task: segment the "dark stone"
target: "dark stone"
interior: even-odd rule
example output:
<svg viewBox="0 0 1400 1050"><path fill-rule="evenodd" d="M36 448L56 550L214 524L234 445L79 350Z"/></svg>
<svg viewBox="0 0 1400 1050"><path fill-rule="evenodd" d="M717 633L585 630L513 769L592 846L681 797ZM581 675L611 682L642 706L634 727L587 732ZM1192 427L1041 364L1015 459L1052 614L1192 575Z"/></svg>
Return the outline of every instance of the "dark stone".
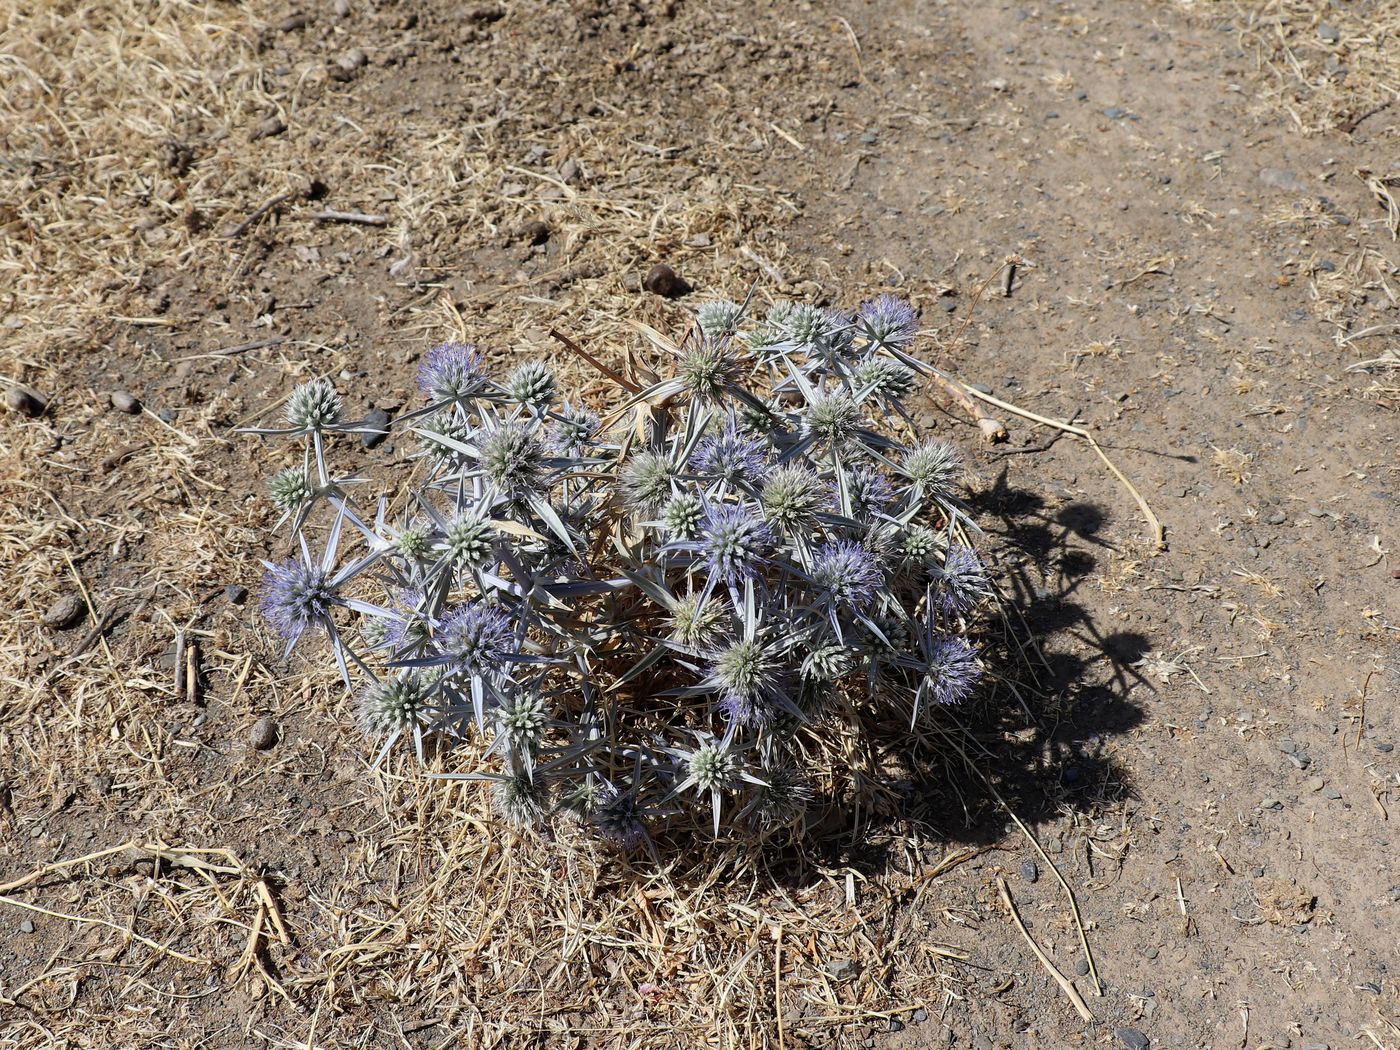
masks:
<svg viewBox="0 0 1400 1050"><path fill-rule="evenodd" d="M1103 111L1105 116L1114 120L1120 119L1127 115L1127 111L1119 107L1109 107Z"/></svg>
<svg viewBox="0 0 1400 1050"><path fill-rule="evenodd" d="M225 594L228 601L235 605L242 605L246 601L249 592L246 587L238 584L230 584L225 586Z"/></svg>
<svg viewBox="0 0 1400 1050"><path fill-rule="evenodd" d="M664 298L678 298L688 293L692 288L667 264L658 262L651 267L643 281L643 285L646 290Z"/></svg>
<svg viewBox="0 0 1400 1050"><path fill-rule="evenodd" d="M1039 877L1039 870L1034 860L1030 859L1023 860L1020 870L1022 879L1029 883L1035 883Z"/></svg>
<svg viewBox="0 0 1400 1050"><path fill-rule="evenodd" d="M361 444L368 449L373 449L383 442L388 435L388 428L390 421L389 413L385 410L376 408L369 411L365 416L363 422L365 426L377 428L361 433Z"/></svg>
<svg viewBox="0 0 1400 1050"><path fill-rule="evenodd" d="M10 410L32 418L41 415L46 407L46 401L36 392L29 388L21 386L12 386L7 389L5 396L5 403Z"/></svg>
<svg viewBox="0 0 1400 1050"><path fill-rule="evenodd" d="M1115 1031L1115 1035L1122 1044L1132 1050L1147 1050L1150 1044L1149 1038L1137 1029L1131 1028L1120 1028Z"/></svg>
<svg viewBox="0 0 1400 1050"><path fill-rule="evenodd" d="M58 598L43 615L42 621L45 626L56 629L67 629L78 623L83 617L86 611L86 605L77 594L65 594Z"/></svg>
<svg viewBox="0 0 1400 1050"><path fill-rule="evenodd" d="M551 233L549 226L545 222L538 220L533 220L524 224L520 230L520 237L532 246L542 245L550 239Z"/></svg>
<svg viewBox="0 0 1400 1050"><path fill-rule="evenodd" d="M264 716L254 723L249 735L249 743L255 750L264 751L268 750L275 746L278 741L279 736L277 724L270 716Z"/></svg>

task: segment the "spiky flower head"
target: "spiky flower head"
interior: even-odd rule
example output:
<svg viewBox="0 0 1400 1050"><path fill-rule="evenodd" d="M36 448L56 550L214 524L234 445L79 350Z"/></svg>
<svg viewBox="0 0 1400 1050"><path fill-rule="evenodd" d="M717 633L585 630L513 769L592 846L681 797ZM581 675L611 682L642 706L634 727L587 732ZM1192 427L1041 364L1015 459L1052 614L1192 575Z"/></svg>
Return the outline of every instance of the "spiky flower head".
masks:
<svg viewBox="0 0 1400 1050"><path fill-rule="evenodd" d="M428 692L422 676L412 672L404 672L392 678L381 679L366 686L360 693L357 706L357 722L363 733L373 736L406 731L422 723L426 714Z"/></svg>
<svg viewBox="0 0 1400 1050"><path fill-rule="evenodd" d="M547 702L536 689L520 689L505 698L495 712L496 731L505 741L512 752L534 752L541 742L550 714Z"/></svg>
<svg viewBox="0 0 1400 1050"><path fill-rule="evenodd" d="M811 578L826 598L847 609L862 610L869 606L884 583L884 575L874 554L861 544L848 540L839 540L824 544L814 551L810 572Z"/></svg>
<svg viewBox="0 0 1400 1050"><path fill-rule="evenodd" d="M473 345L450 340L431 349L419 369L418 380L420 387L434 402L467 402L481 395L486 390L487 380L481 356Z"/></svg>
<svg viewBox="0 0 1400 1050"><path fill-rule="evenodd" d="M913 370L892 358L876 356L863 362L853 370L852 381L858 391L868 391L867 395L886 400L899 401L908 397L917 386L917 377Z"/></svg>
<svg viewBox="0 0 1400 1050"><path fill-rule="evenodd" d="M930 439L915 445L906 452L901 463L902 471L920 487L925 494L933 498L947 498L952 496L964 471L962 459L957 449L949 443Z"/></svg>
<svg viewBox="0 0 1400 1050"><path fill-rule="evenodd" d="M470 443L472 436L471 428L466 422L447 412L440 412L425 418L419 427L423 452L436 463L443 466L460 464L463 460L463 453L439 439L440 436L459 443Z"/></svg>
<svg viewBox="0 0 1400 1050"><path fill-rule="evenodd" d="M740 371L740 363L733 347L727 343L704 339L682 346L677 363L677 373L684 386L693 398L703 403L716 403L721 399L727 389L737 383Z"/></svg>
<svg viewBox="0 0 1400 1050"><path fill-rule="evenodd" d="M756 638L748 637L735 640L710 653L708 684L720 691L719 709L737 726L770 724L780 707L779 698L783 693L785 682L784 665L779 649Z"/></svg>
<svg viewBox="0 0 1400 1050"><path fill-rule="evenodd" d="M849 348L852 335L850 318L841 311L833 309L825 310L806 304L797 303L790 305L779 323L783 328L789 343L797 349L815 356L830 357L844 353ZM770 310L769 319L773 316Z"/></svg>
<svg viewBox="0 0 1400 1050"><path fill-rule="evenodd" d="M311 480L306 471L295 467L282 470L269 479L268 486L270 497L273 503L280 511L289 512L297 510L311 498L313 491Z"/></svg>
<svg viewBox="0 0 1400 1050"><path fill-rule="evenodd" d="M457 515L447 523L438 547L457 569L475 569L487 563L495 551L495 536L493 527L484 513L478 510L472 510Z"/></svg>
<svg viewBox="0 0 1400 1050"><path fill-rule="evenodd" d="M761 503L766 519L781 530L791 532L809 526L823 507L827 497L826 487L816 473L799 464L786 464L775 469L768 476L761 493Z"/></svg>
<svg viewBox="0 0 1400 1050"><path fill-rule="evenodd" d="M374 649L384 645L389 633L391 622L387 617L366 615L361 619L359 627L360 635L367 648Z"/></svg>
<svg viewBox="0 0 1400 1050"><path fill-rule="evenodd" d="M497 811L510 823L518 827L531 827L538 823L546 811L548 802L547 792L542 779L532 777L528 772L522 770L509 773L497 781L493 795L493 802Z"/></svg>
<svg viewBox="0 0 1400 1050"><path fill-rule="evenodd" d="M773 544L772 530L763 519L748 508L740 505L725 504L711 508L702 526L700 544L704 557L712 572L730 581L755 576Z"/></svg>
<svg viewBox="0 0 1400 1050"><path fill-rule="evenodd" d="M622 850L631 850L647 839L647 834L642 807L634 790L622 790L610 783L604 782L601 786L591 812L591 820L597 832Z"/></svg>
<svg viewBox="0 0 1400 1050"><path fill-rule="evenodd" d="M474 601L456 610L441 623L434 639L434 646L440 654L449 658L449 666L453 671L471 677L493 680L501 676L506 658L516 652L510 620L502 611L481 601Z"/></svg>
<svg viewBox="0 0 1400 1050"><path fill-rule="evenodd" d="M763 766L758 777L763 783L756 788L751 811L761 826L768 830L785 827L793 823L803 815L813 795L805 775L790 763L783 762Z"/></svg>
<svg viewBox="0 0 1400 1050"><path fill-rule="evenodd" d="M877 349L903 349L913 340L918 328L918 315L911 305L896 297L888 294L882 294L862 305L856 316L855 325L858 333Z"/></svg>
<svg viewBox="0 0 1400 1050"><path fill-rule="evenodd" d="M706 648L713 644L720 635L719 617L720 607L718 602L712 601L701 604L701 595L691 594L678 598L670 613L670 637L685 646L693 648Z"/></svg>
<svg viewBox="0 0 1400 1050"><path fill-rule="evenodd" d="M855 665L855 655L848 646L837 643L831 643L813 649L807 653L802 662L801 671L803 677L820 682L834 682L851 674Z"/></svg>
<svg viewBox="0 0 1400 1050"><path fill-rule="evenodd" d="M293 427L307 431L318 431L338 423L343 415L343 400L328 379L317 379L295 387L289 399L286 412L286 419Z"/></svg>
<svg viewBox="0 0 1400 1050"><path fill-rule="evenodd" d="M865 421L863 414L848 392L838 389L829 392L821 393L807 406L801 421L802 432L827 448L839 451L847 447L857 435Z"/></svg>
<svg viewBox="0 0 1400 1050"><path fill-rule="evenodd" d="M909 653L912 643L912 636L908 622L904 617L891 611L885 611L873 617L871 621L878 630L878 634L874 631L866 631L866 641L870 649L882 657L894 656Z"/></svg>
<svg viewBox="0 0 1400 1050"><path fill-rule="evenodd" d="M958 616L965 615L990 594L991 589L985 568L975 552L971 548L960 545L953 545L945 552L943 564L938 572L939 587L936 599L938 605L945 613Z"/></svg>
<svg viewBox="0 0 1400 1050"><path fill-rule="evenodd" d="M520 422L503 422L489 429L480 442L480 466L487 477L504 493L516 495L538 491L542 485L545 466L546 450L534 431Z"/></svg>
<svg viewBox="0 0 1400 1050"><path fill-rule="evenodd" d="M914 524L908 527L899 538L899 555L910 567L922 568L932 563L937 553L941 548L942 542L936 532L926 526Z"/></svg>
<svg viewBox="0 0 1400 1050"><path fill-rule="evenodd" d="M267 569L263 579L263 592L260 607L263 617L290 643L295 643L307 628L314 626L329 627L331 610L336 601L329 571L296 558Z"/></svg>
<svg viewBox="0 0 1400 1050"><path fill-rule="evenodd" d="M705 513L705 508L699 496L693 493L683 492L672 496L663 509L662 520L668 537L674 540L690 540L698 536Z"/></svg>
<svg viewBox="0 0 1400 1050"><path fill-rule="evenodd" d="M644 451L631 456L623 468L621 484L629 505L642 512L653 512L671 497L680 473L675 464L664 454L651 451Z"/></svg>
<svg viewBox="0 0 1400 1050"><path fill-rule="evenodd" d="M421 591L408 589L397 592L393 598L392 615L386 622L385 642L390 650L399 654L420 652L430 641L432 636L431 625L426 612L426 598Z"/></svg>
<svg viewBox="0 0 1400 1050"><path fill-rule="evenodd" d="M690 465L697 473L717 478L730 483L759 484L768 468L768 453L764 441L742 435L731 422L721 434L708 437L701 440L691 458Z"/></svg>
<svg viewBox="0 0 1400 1050"><path fill-rule="evenodd" d="M515 402L538 411L546 408L553 402L557 387L556 378L546 365L537 361L528 361L520 364L510 375L505 385L508 394Z"/></svg>
<svg viewBox="0 0 1400 1050"><path fill-rule="evenodd" d="M964 638L954 635L944 635L935 639L927 654L924 677L919 686L917 696L919 700L928 699L939 705L952 705L960 703L968 697L981 675L975 651Z"/></svg>
<svg viewBox="0 0 1400 1050"><path fill-rule="evenodd" d="M561 412L550 428L550 442L554 449L565 456L577 457L583 455L594 441L602 427L601 418L596 412L586 408L575 408L566 402Z"/></svg>
<svg viewBox="0 0 1400 1050"><path fill-rule="evenodd" d="M865 521L883 512L893 500L893 489L888 479L875 468L862 465L845 472L844 479L850 514L856 520ZM838 508L840 507L840 491L835 495Z"/></svg>
<svg viewBox="0 0 1400 1050"><path fill-rule="evenodd" d="M740 761L727 742L710 739L701 741L696 748L684 757L686 780L701 792L714 792L727 790L733 787L739 778Z"/></svg>
<svg viewBox="0 0 1400 1050"><path fill-rule="evenodd" d="M392 545L395 552L410 562L418 561L426 556L431 547L431 537L428 529L420 523L410 523L397 531L393 536Z"/></svg>
<svg viewBox="0 0 1400 1050"><path fill-rule="evenodd" d="M716 300L702 304L698 309L696 315L698 324L702 332L708 340L717 341L733 336L743 309L739 304L726 300Z"/></svg>

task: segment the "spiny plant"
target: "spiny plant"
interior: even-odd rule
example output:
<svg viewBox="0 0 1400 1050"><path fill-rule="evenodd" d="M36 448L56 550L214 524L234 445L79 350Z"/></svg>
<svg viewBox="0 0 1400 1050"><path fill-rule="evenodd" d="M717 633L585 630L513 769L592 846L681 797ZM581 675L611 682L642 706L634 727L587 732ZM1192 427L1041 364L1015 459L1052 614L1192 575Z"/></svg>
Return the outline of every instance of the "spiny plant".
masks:
<svg viewBox="0 0 1400 1050"><path fill-rule="evenodd" d="M549 369L532 361L498 382L474 346L449 341L428 352L417 377L427 403L394 421L415 443L413 474L371 508L356 498L362 479L332 475L326 456L327 439L372 428L344 418L343 400L325 379L304 384L291 393L284 427L253 431L303 441L302 465L275 474L269 490L296 553L282 564L267 563L261 610L290 650L311 632L324 633L358 705L359 725L380 742L377 761L402 742L423 758L428 743L480 739L481 767L445 776L492 781L499 815L521 826L570 817L625 849L651 843L660 829L765 834L797 824L812 793L810 739L820 738L834 711L870 706L918 720L969 697L982 671L972 627L989 590L987 574L967 538L976 532L957 496L963 468L955 447L920 435L904 403L929 368L908 352L918 326L913 308L883 295L850 312L779 301L757 319L748 303L708 302L679 344L652 334L672 358L669 374L644 387L632 380L607 415L564 400Z"/></svg>

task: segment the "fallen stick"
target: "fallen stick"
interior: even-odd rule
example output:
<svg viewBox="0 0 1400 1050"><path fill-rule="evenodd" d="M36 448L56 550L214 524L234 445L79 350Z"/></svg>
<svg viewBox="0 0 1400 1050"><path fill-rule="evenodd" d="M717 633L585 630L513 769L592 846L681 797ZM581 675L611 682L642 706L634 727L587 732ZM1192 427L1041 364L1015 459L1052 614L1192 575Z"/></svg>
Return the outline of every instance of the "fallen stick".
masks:
<svg viewBox="0 0 1400 1050"><path fill-rule="evenodd" d="M233 239L239 236L271 210L292 199L302 195L300 191L290 191L278 195L268 200L258 207L241 222L230 230L221 235L222 239Z"/></svg>
<svg viewBox="0 0 1400 1050"><path fill-rule="evenodd" d="M1037 958L1059 985L1074 1005L1082 1020L1094 1021L1095 1017L1074 985L1062 973L1045 954L1031 935L1020 916L1012 899L1005 879L999 876L998 881L1001 897L1015 923Z"/></svg>
<svg viewBox="0 0 1400 1050"><path fill-rule="evenodd" d="M324 210L313 213L311 217L317 221L336 222L365 225L380 227L387 224L388 217L360 212L346 212L331 210Z"/></svg>

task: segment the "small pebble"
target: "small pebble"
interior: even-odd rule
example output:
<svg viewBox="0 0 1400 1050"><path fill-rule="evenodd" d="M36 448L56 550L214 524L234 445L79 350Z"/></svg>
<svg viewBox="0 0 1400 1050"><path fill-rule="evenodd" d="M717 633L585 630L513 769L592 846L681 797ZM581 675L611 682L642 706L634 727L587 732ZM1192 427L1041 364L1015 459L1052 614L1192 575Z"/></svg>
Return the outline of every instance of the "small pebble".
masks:
<svg viewBox="0 0 1400 1050"><path fill-rule="evenodd" d="M113 408L122 413L135 415L140 412L142 406L140 400L125 390L117 390L110 393L110 402Z"/></svg>
<svg viewBox="0 0 1400 1050"><path fill-rule="evenodd" d="M1330 43L1337 43L1340 39L1340 34L1337 28L1325 22L1319 24L1317 30L1318 36L1323 42Z"/></svg>
<svg viewBox="0 0 1400 1050"><path fill-rule="evenodd" d="M1254 878L1262 878L1265 874L1265 868L1262 866L1255 866L1251 872Z"/></svg>
<svg viewBox="0 0 1400 1050"><path fill-rule="evenodd" d="M1154 946L1148 946L1143 953L1145 958L1149 960L1153 960L1157 959L1160 953L1159 949Z"/></svg>
<svg viewBox="0 0 1400 1050"><path fill-rule="evenodd" d="M86 606L80 597L74 594L66 594L57 599L43 615L42 621L45 626L56 629L65 629L71 627L81 620L86 610Z"/></svg>
<svg viewBox="0 0 1400 1050"><path fill-rule="evenodd" d="M26 918L20 922L20 929L22 933L31 934L35 932L35 926L31 919Z"/></svg>
<svg viewBox="0 0 1400 1050"><path fill-rule="evenodd" d="M11 410L32 418L42 414L46 406L44 399L31 389L19 386L12 386L7 389L5 396L6 406Z"/></svg>
<svg viewBox="0 0 1400 1050"><path fill-rule="evenodd" d="M1389 742L1375 742L1373 745L1376 750L1383 753L1391 753L1394 749L1394 744Z"/></svg>
<svg viewBox="0 0 1400 1050"><path fill-rule="evenodd" d="M1075 964L1075 969L1078 976L1087 976L1090 971L1089 963L1086 958L1080 957Z"/></svg>
<svg viewBox="0 0 1400 1050"><path fill-rule="evenodd" d="M1282 810L1283 804L1278 800L1270 798L1265 798L1261 803L1261 808L1268 810Z"/></svg>
<svg viewBox="0 0 1400 1050"><path fill-rule="evenodd" d="M1147 1050L1150 1044L1149 1038L1137 1029L1131 1028L1121 1028L1116 1030L1115 1034L1119 1041L1130 1050Z"/></svg>
<svg viewBox="0 0 1400 1050"><path fill-rule="evenodd" d="M1110 119L1115 120L1120 119L1127 115L1127 111L1119 107L1109 107L1103 111L1105 116Z"/></svg>
<svg viewBox="0 0 1400 1050"><path fill-rule="evenodd" d="M378 429L368 431L361 433L361 444L368 449L373 449L382 443L388 435L388 426L391 418L386 410L376 408L369 411L364 418L364 425Z"/></svg>
<svg viewBox="0 0 1400 1050"><path fill-rule="evenodd" d="M1280 750L1285 754L1295 754L1298 750L1298 745L1290 739L1284 738L1279 741L1278 746Z"/></svg>
<svg viewBox="0 0 1400 1050"><path fill-rule="evenodd" d="M271 749L278 741L278 730L276 722L270 716L264 716L254 723L249 736L249 743L256 750L263 751Z"/></svg>
<svg viewBox="0 0 1400 1050"><path fill-rule="evenodd" d="M1038 880L1039 874L1038 868L1034 860L1027 859L1022 863L1020 871L1022 879L1029 883L1034 883Z"/></svg>
<svg viewBox="0 0 1400 1050"><path fill-rule="evenodd" d="M689 290L689 286L676 273L670 266L664 263L655 263L644 278L643 284L646 290L664 298L675 298L685 294Z"/></svg>
<svg viewBox="0 0 1400 1050"><path fill-rule="evenodd" d="M912 1018L915 1023L923 1023L927 1018L927 1011L923 1008L919 1008L914 1013Z"/></svg>
<svg viewBox="0 0 1400 1050"><path fill-rule="evenodd" d="M1306 753L1293 754L1288 756L1290 761L1300 770L1305 770L1309 768L1312 760Z"/></svg>
<svg viewBox="0 0 1400 1050"><path fill-rule="evenodd" d="M897 1018L891 1018L889 1022L889 1031L893 1033L901 1031L905 1028L905 1024Z"/></svg>
<svg viewBox="0 0 1400 1050"><path fill-rule="evenodd" d="M164 423L175 423L178 414L176 410L172 408L163 408L158 411L158 416Z"/></svg>
<svg viewBox="0 0 1400 1050"><path fill-rule="evenodd" d="M333 7L333 13L338 18L344 18L348 16L351 10L349 0L335 0Z"/></svg>
<svg viewBox="0 0 1400 1050"><path fill-rule="evenodd" d="M230 584L225 586L225 594L228 601L235 605L241 605L246 601L249 592L246 587L238 584Z"/></svg>
<svg viewBox="0 0 1400 1050"><path fill-rule="evenodd" d="M851 959L842 959L827 963L824 967L827 974L835 980L841 981L853 979L859 973L860 967L859 963Z"/></svg>
<svg viewBox="0 0 1400 1050"><path fill-rule="evenodd" d="M1327 798L1333 800L1340 800L1342 797L1341 792L1334 788L1325 788L1322 793Z"/></svg>
<svg viewBox="0 0 1400 1050"><path fill-rule="evenodd" d="M1265 523L1271 525L1279 525L1284 523L1287 519L1286 513L1280 510L1276 510L1268 515L1265 519Z"/></svg>

